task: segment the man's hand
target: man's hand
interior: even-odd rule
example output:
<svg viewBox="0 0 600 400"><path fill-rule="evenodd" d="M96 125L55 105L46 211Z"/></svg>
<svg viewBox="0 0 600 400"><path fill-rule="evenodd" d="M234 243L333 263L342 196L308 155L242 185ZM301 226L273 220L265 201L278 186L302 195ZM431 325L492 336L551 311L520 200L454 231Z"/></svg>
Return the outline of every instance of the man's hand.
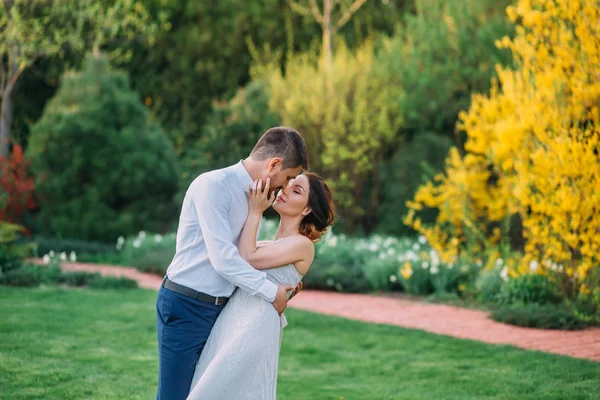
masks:
<svg viewBox="0 0 600 400"><path fill-rule="evenodd" d="M303 285L304 286L302 281L300 281L296 288L295 287L294 291L289 298L288 301L292 299L299 291L303 289Z"/></svg>
<svg viewBox="0 0 600 400"><path fill-rule="evenodd" d="M288 299L287 298L287 291L295 289L290 284L286 286L279 286L277 292L276 297L272 304L280 316L284 311L287 306Z"/></svg>

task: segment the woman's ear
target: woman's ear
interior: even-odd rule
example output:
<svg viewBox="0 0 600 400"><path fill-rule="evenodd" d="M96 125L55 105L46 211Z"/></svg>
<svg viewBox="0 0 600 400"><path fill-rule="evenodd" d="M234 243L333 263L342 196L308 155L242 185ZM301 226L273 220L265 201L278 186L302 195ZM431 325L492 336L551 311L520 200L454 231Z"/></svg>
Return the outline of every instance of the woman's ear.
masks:
<svg viewBox="0 0 600 400"><path fill-rule="evenodd" d="M303 210L302 215L305 216L309 215L312 211L313 210L309 207L307 207Z"/></svg>

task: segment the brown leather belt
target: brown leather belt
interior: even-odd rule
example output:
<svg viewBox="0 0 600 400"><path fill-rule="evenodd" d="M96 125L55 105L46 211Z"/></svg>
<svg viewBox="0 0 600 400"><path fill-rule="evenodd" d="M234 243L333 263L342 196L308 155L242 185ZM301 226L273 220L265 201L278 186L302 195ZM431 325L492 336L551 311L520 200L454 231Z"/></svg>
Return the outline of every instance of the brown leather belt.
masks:
<svg viewBox="0 0 600 400"><path fill-rule="evenodd" d="M216 297L206 294L176 283L167 278L163 280L162 287L191 298L210 303L217 305L222 305L226 304L230 297Z"/></svg>

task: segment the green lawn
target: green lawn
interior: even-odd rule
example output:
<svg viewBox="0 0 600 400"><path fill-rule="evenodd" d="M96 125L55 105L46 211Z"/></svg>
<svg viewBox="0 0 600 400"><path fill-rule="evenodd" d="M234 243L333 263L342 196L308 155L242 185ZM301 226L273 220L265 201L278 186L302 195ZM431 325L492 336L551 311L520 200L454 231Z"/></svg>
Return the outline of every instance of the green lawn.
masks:
<svg viewBox="0 0 600 400"><path fill-rule="evenodd" d="M286 329L280 364L279 399L361 399L600 399L600 364L558 356L443 337L418 331L363 323L290 310L286 313L290 324ZM156 293L148 290L111 291L54 288L18 289L0 287L0 399L152 399L155 395L157 363L154 304Z"/></svg>

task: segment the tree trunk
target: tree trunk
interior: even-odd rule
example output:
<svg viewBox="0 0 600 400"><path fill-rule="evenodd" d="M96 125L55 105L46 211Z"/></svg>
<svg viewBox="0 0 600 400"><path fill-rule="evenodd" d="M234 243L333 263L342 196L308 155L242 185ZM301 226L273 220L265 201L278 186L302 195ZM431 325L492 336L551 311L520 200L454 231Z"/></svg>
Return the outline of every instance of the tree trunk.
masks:
<svg viewBox="0 0 600 400"><path fill-rule="evenodd" d="M12 94L10 90L5 90L2 96L2 101L0 113L0 157L7 157L9 152L10 131L12 120Z"/></svg>

